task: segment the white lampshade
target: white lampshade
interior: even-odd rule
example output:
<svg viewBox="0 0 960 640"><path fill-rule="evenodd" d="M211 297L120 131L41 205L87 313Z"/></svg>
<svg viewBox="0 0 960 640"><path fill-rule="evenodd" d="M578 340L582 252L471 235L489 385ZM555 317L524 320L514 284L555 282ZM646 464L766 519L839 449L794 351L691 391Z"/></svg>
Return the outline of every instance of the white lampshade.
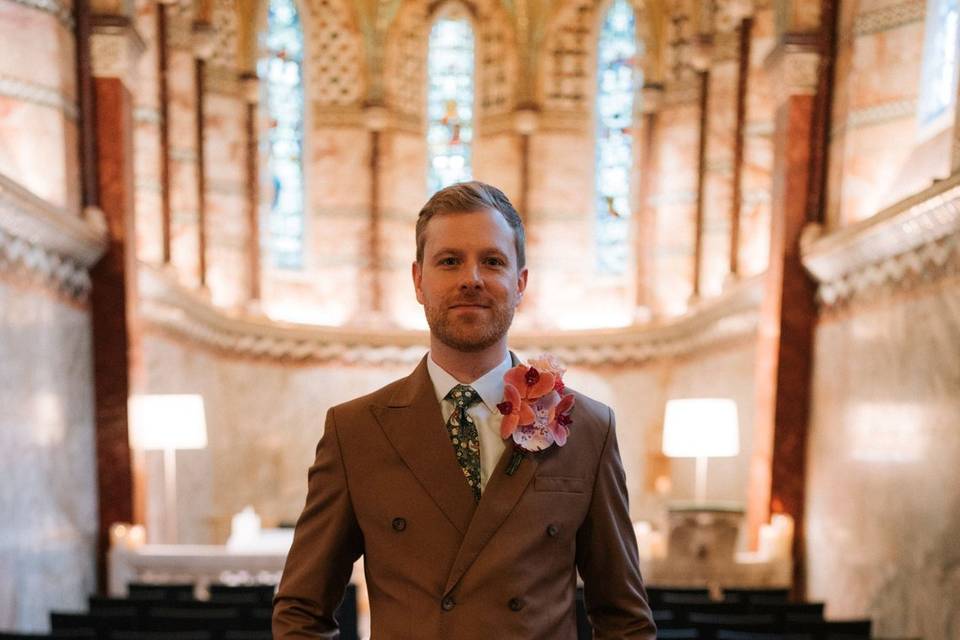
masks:
<svg viewBox="0 0 960 640"><path fill-rule="evenodd" d="M207 446L207 438L204 405L202 396L194 394L182 394L178 395L140 395L132 396L129 401L130 423L130 443L135 449L149 450L202 449Z"/></svg>
<svg viewBox="0 0 960 640"><path fill-rule="evenodd" d="M739 435L737 405L734 400L722 398L669 399L666 406L662 448L663 453L669 457L731 457L739 454Z"/></svg>

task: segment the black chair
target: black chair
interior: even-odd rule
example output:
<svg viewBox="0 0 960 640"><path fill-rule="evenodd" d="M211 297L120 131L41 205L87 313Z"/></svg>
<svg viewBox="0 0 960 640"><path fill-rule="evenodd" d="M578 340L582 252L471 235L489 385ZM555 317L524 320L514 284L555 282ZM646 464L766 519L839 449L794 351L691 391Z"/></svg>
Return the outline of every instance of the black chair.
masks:
<svg viewBox="0 0 960 640"><path fill-rule="evenodd" d="M692 612L688 615L689 626L696 628L700 633L702 638L706 638L710 640L717 638L717 633L721 630L733 630L769 633L776 633L782 631L773 614L720 614Z"/></svg>
<svg viewBox="0 0 960 640"><path fill-rule="evenodd" d="M169 632L147 631L116 631L111 633L107 636L107 640L214 640L213 636L209 632L201 631L181 631Z"/></svg>
<svg viewBox="0 0 960 640"><path fill-rule="evenodd" d="M174 604L149 608L143 621L143 630L154 632L207 632L218 637L228 630L249 630L252 625L250 621L238 608L215 605L208 603L189 603L189 606L178 606Z"/></svg>
<svg viewBox="0 0 960 640"><path fill-rule="evenodd" d="M92 632L97 638L103 638L110 632L116 630L139 630L139 617L111 612L71 613L52 612L50 616L50 625L53 633L62 635L77 632Z"/></svg>
<svg viewBox="0 0 960 640"><path fill-rule="evenodd" d="M178 602L194 600L194 585L186 583L172 584L129 583L128 588L128 599L135 600L161 602Z"/></svg>
<svg viewBox="0 0 960 640"><path fill-rule="evenodd" d="M722 629L716 632L716 640L815 640L811 634L791 634L780 632L760 632Z"/></svg>
<svg viewBox="0 0 960 640"><path fill-rule="evenodd" d="M697 629L693 628L675 628L659 629L658 627L657 634L658 640L699 640L701 637Z"/></svg>
<svg viewBox="0 0 960 640"><path fill-rule="evenodd" d="M576 606L576 616L577 636L578 640L592 640L593 634L592 626L589 620L585 604L584 596L582 588L577 588L575 600Z"/></svg>
<svg viewBox="0 0 960 640"><path fill-rule="evenodd" d="M817 640L865 640L871 637L872 624L870 620L848 620L842 621L796 622L789 622L787 627L791 633L797 632L813 634Z"/></svg>
<svg viewBox="0 0 960 640"><path fill-rule="evenodd" d="M0 640L97 640L97 636L95 632L86 630L74 630L60 632L53 634L41 634L10 632L0 632Z"/></svg>
<svg viewBox="0 0 960 640"><path fill-rule="evenodd" d="M660 608L659 606L663 601L663 596L669 594L675 596L701 596L705 599L709 599L710 595L708 589L704 588L674 587L647 587L648 600L652 608Z"/></svg>
<svg viewBox="0 0 960 640"><path fill-rule="evenodd" d="M790 590L783 588L759 588L755 589L723 589L724 600L748 603L760 602L769 603L783 603L787 602L789 598Z"/></svg>
<svg viewBox="0 0 960 640"><path fill-rule="evenodd" d="M820 602L802 603L783 602L781 603L753 604L751 608L755 613L771 613L777 616L780 623L785 625L792 621L801 622L816 622L823 621L823 617L824 603Z"/></svg>
<svg viewBox="0 0 960 640"><path fill-rule="evenodd" d="M233 586L218 584L212 584L209 589L210 602L242 605L242 604L271 606L276 588L272 585L247 585Z"/></svg>

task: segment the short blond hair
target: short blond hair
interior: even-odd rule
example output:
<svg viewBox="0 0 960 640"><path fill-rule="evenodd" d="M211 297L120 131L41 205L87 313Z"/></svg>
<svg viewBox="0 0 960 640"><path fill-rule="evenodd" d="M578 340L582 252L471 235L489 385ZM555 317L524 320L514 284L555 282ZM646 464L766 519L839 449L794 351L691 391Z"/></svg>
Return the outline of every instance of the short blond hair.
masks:
<svg viewBox="0 0 960 640"><path fill-rule="evenodd" d="M422 265L426 238L425 234L428 223L434 216L455 213L463 213L486 210L494 210L500 213L514 232L515 246L519 270L525 267L525 233L521 217L505 194L499 189L491 185L477 181L470 181L451 185L436 192L427 202L419 212L416 227L416 261Z"/></svg>

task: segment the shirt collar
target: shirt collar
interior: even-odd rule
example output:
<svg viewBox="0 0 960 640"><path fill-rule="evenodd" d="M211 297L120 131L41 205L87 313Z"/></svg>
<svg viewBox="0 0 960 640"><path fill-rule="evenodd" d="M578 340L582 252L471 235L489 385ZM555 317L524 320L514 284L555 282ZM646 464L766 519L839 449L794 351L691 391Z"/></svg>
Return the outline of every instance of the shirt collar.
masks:
<svg viewBox="0 0 960 640"><path fill-rule="evenodd" d="M483 402L492 413L497 413L497 404L502 401L504 385L503 377L512 365L512 355L508 352L503 361L480 377L469 384L480 396ZM451 389L461 383L433 360L432 354L428 354L427 361L428 372L434 387L438 401L442 402Z"/></svg>

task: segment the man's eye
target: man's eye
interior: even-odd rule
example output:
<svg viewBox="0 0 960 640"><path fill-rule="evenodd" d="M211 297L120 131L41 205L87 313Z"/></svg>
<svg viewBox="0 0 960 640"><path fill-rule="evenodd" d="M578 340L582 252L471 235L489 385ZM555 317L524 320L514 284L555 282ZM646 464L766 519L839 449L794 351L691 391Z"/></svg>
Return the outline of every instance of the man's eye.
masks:
<svg viewBox="0 0 960 640"><path fill-rule="evenodd" d="M487 263L493 266L503 266L505 265L505 261L499 258L488 258Z"/></svg>
<svg viewBox="0 0 960 640"><path fill-rule="evenodd" d="M442 258L439 262L440 265L445 266L451 266L456 264L456 258L450 257L445 257L447 258Z"/></svg>

